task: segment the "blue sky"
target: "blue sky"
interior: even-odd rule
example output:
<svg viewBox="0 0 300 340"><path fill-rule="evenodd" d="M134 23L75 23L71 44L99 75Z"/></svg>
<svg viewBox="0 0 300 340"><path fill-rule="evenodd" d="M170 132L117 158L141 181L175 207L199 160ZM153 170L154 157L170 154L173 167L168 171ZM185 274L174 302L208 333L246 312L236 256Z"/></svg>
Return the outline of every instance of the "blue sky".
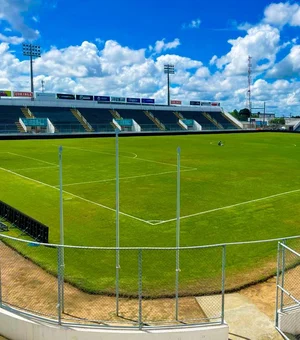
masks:
<svg viewBox="0 0 300 340"><path fill-rule="evenodd" d="M300 114L300 47L298 39L300 23L300 7L296 1L285 2L260 0L248 2L232 0L222 1L201 1L183 0L142 2L137 0L100 2L95 0L78 1L60 0L0 0L0 55L3 65L0 75L0 89L29 90L29 62L22 55L22 42L41 44L43 56L34 62L36 91L41 89L41 81L44 80L46 91L85 94L95 94L154 97L160 103L166 102L166 81L163 71L164 62L175 64L176 73L172 78L172 99L181 99L185 103L196 99L221 101L226 110L245 108L247 88L247 55L253 56L253 80L252 85L253 105L258 106L266 100L268 109L278 114Z"/></svg>

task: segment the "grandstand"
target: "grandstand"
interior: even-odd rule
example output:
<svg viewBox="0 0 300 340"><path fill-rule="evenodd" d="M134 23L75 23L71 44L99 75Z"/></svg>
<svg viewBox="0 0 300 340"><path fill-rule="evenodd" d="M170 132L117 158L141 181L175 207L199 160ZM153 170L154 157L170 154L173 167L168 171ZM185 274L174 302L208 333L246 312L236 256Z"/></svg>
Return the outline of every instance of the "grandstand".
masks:
<svg viewBox="0 0 300 340"><path fill-rule="evenodd" d="M47 132L58 133L106 132L112 132L117 127L125 131L174 131L193 130L196 125L198 130L218 130L243 128L228 114L225 115L222 108L218 106L208 107L210 106L170 106L150 104L151 105L107 102L76 100L33 100L29 98L16 99L10 98L3 98L0 102L0 133L14 133L34 131L41 132L42 130L33 128L27 131L23 118L29 119L34 118L48 119L52 129L48 129ZM195 123L188 126L179 122L184 119Z"/></svg>

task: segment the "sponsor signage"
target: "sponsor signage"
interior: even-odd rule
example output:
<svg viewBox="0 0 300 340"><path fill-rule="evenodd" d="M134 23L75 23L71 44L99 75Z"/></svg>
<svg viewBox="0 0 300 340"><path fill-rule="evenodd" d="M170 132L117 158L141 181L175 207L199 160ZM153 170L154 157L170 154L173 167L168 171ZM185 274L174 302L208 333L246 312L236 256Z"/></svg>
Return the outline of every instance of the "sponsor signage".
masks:
<svg viewBox="0 0 300 340"><path fill-rule="evenodd" d="M211 106L220 106L220 103L218 102L213 102L212 101Z"/></svg>
<svg viewBox="0 0 300 340"><path fill-rule="evenodd" d="M27 126L32 126L37 127L35 126L47 127L48 121L47 123L47 118L36 118L26 119L22 118L23 123Z"/></svg>
<svg viewBox="0 0 300 340"><path fill-rule="evenodd" d="M126 98L124 97L111 97L111 101L114 102L122 102L122 103L126 102Z"/></svg>
<svg viewBox="0 0 300 340"><path fill-rule="evenodd" d="M40 92L36 92L35 95L36 95L36 99L39 100L56 100L56 94L54 93L48 93Z"/></svg>
<svg viewBox="0 0 300 340"><path fill-rule="evenodd" d="M202 102L201 100L201 106L211 106L211 102Z"/></svg>
<svg viewBox="0 0 300 340"><path fill-rule="evenodd" d="M33 96L32 92L25 92L19 91L21 92L13 92L13 96L16 97L31 97L29 98L33 97Z"/></svg>
<svg viewBox="0 0 300 340"><path fill-rule="evenodd" d="M171 104L176 105L181 105L182 103L182 101L178 100L171 100Z"/></svg>
<svg viewBox="0 0 300 340"><path fill-rule="evenodd" d="M195 105L200 106L200 101L190 101L190 105Z"/></svg>
<svg viewBox="0 0 300 340"><path fill-rule="evenodd" d="M59 99L74 100L75 100L75 95L73 94L65 94L57 93L57 98Z"/></svg>
<svg viewBox="0 0 300 340"><path fill-rule="evenodd" d="M76 100L82 100L93 101L93 96L91 95L76 95Z"/></svg>
<svg viewBox="0 0 300 340"><path fill-rule="evenodd" d="M0 97L11 97L12 93L11 91L1 90L0 91Z"/></svg>
<svg viewBox="0 0 300 340"><path fill-rule="evenodd" d="M94 100L100 102L110 102L110 97L108 96L94 96Z"/></svg>
<svg viewBox="0 0 300 340"><path fill-rule="evenodd" d="M127 103L140 103L141 102L140 98L126 98Z"/></svg>
<svg viewBox="0 0 300 340"><path fill-rule="evenodd" d="M146 98L142 98L142 103L147 104L154 104L155 103L155 99Z"/></svg>

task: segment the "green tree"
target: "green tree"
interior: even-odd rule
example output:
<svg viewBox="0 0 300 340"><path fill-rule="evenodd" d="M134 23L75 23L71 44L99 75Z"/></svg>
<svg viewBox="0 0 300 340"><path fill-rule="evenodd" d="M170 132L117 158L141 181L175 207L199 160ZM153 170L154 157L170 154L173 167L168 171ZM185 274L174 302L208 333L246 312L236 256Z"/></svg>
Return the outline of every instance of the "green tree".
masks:
<svg viewBox="0 0 300 340"><path fill-rule="evenodd" d="M282 117L278 118L275 118L269 121L270 124L273 125L285 125L285 119Z"/></svg>
<svg viewBox="0 0 300 340"><path fill-rule="evenodd" d="M243 108L245 109L241 109L239 112L240 120L247 121L249 117L250 118L251 117L251 113L249 109L247 108Z"/></svg>

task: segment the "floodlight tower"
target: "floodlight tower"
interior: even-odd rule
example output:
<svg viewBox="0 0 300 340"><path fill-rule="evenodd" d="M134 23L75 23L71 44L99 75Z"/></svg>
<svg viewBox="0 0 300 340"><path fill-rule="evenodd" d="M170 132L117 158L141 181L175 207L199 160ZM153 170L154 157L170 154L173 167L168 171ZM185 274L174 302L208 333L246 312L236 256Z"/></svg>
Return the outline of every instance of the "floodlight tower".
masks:
<svg viewBox="0 0 300 340"><path fill-rule="evenodd" d="M41 55L40 47L39 45L27 44L23 44L23 55L25 56L29 56L30 58L30 71L31 87L31 91L34 96L34 91L33 72L33 57L37 58L42 56Z"/></svg>
<svg viewBox="0 0 300 340"><path fill-rule="evenodd" d="M167 74L167 80L168 86L167 84L168 92L168 98L167 103L168 101L168 106L170 106L170 74L174 74L175 73L174 69L174 65L169 64L165 64L164 67L164 73Z"/></svg>

